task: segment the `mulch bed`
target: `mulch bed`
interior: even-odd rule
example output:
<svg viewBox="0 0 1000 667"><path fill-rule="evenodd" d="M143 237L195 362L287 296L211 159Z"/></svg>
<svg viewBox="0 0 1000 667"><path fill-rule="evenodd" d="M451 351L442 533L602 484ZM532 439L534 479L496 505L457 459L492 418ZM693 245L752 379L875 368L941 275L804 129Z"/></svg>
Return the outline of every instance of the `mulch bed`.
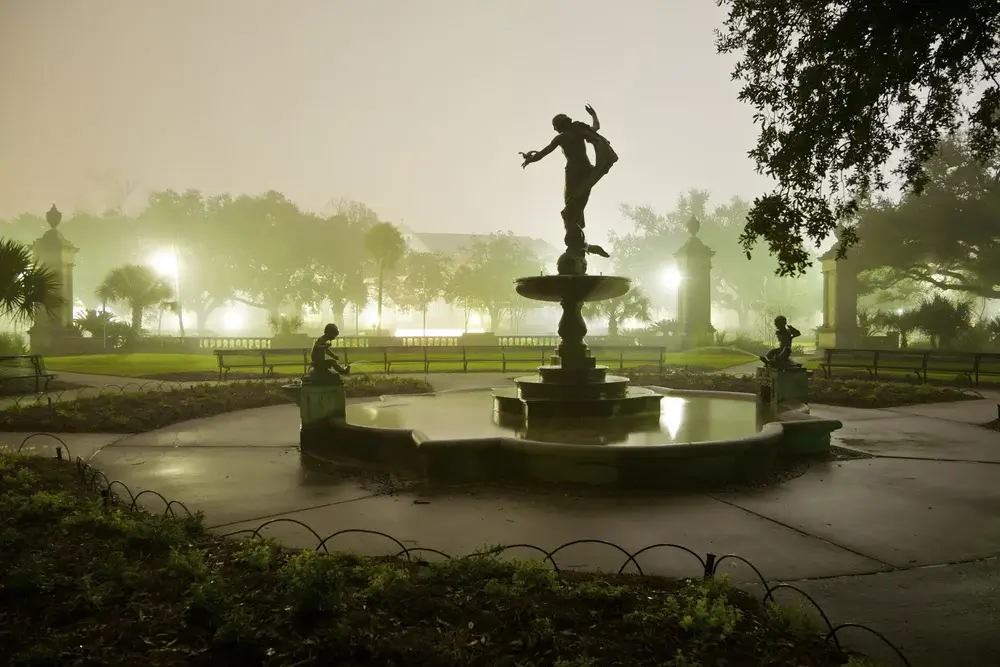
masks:
<svg viewBox="0 0 1000 667"><path fill-rule="evenodd" d="M885 408L918 404L977 400L981 397L973 393L959 389L925 384L875 381L847 378L836 378L828 379L815 374L810 381L808 401L815 404L861 408ZM638 369L624 372L635 384L661 386L674 389L705 390L750 393L756 393L756 379L749 375L708 374L685 371L677 371L660 373Z"/></svg>
<svg viewBox="0 0 1000 667"><path fill-rule="evenodd" d="M196 382L219 381L219 371L179 371L141 375L141 379L177 382ZM240 371L232 371L225 375L225 381L272 379L291 379L302 374L301 372L294 374L277 374L265 375L259 372L255 373Z"/></svg>
<svg viewBox="0 0 1000 667"><path fill-rule="evenodd" d="M765 605L719 578L711 581L554 572L542 563L516 562L485 555L430 564L311 552L291 553L265 541L240 542L205 533L199 520L181 520L105 508L99 497L78 484L74 467L51 460L2 457L0 465L0 653L10 665L277 665L326 664L352 666L491 667L509 665L611 666L720 665L795 667L831 667L844 664L848 657L829 645L801 613Z"/></svg>
<svg viewBox="0 0 1000 667"><path fill-rule="evenodd" d="M36 395L34 380L13 380L5 383L0 388L0 399ZM56 392L68 390L85 388L90 386L53 379L48 383L46 392ZM41 383L40 387L45 387L45 383Z"/></svg>
<svg viewBox="0 0 1000 667"><path fill-rule="evenodd" d="M86 397L75 400L13 407L0 411L0 431L21 432L108 433L137 433L153 430L187 420L209 417L240 410L286 404L291 401L278 385L255 382L217 385L206 385L162 391L112 392L94 397ZM345 389L348 397L367 397L387 394L426 393L433 388L422 379L373 376L356 376L345 380Z"/></svg>

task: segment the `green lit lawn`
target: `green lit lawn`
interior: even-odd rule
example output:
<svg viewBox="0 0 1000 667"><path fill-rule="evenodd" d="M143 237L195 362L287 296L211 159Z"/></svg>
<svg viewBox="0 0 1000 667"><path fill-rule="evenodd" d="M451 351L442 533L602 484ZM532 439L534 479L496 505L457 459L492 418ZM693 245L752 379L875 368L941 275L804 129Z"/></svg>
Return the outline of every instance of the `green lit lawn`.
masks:
<svg viewBox="0 0 1000 667"><path fill-rule="evenodd" d="M44 361L50 371L133 377L140 377L172 373L218 371L216 356L208 354L109 354L99 355L48 357ZM465 367L474 372L499 372L503 370L500 352L467 348L464 364L462 347L428 351L429 372L462 372ZM708 369L722 369L747 363L754 359L751 355L692 352L688 353L669 353L664 356L664 365L694 367ZM595 348L591 351L599 363L615 369L658 364L659 352L651 349L609 349ZM354 364L354 372L384 372L385 357L384 351L353 348L338 350L342 363ZM540 364L547 363L552 351L548 349L528 348L524 350L506 350L506 372L532 371ZM389 370L393 373L424 372L424 356L422 350L412 352L388 354ZM275 372L296 375L304 371L302 354L294 355L269 355L268 363L276 363ZM255 372L261 368L256 357L233 357L232 371Z"/></svg>

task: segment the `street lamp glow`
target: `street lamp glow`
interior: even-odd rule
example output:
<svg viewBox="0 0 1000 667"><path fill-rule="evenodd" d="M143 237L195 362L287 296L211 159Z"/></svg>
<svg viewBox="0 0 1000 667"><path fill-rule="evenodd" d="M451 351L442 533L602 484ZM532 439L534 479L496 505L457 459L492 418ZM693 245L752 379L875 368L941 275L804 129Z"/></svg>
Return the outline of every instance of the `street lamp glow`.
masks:
<svg viewBox="0 0 1000 667"><path fill-rule="evenodd" d="M177 255L173 250L167 249L155 251L148 258L148 265L155 271L162 276L174 279L178 278L178 266Z"/></svg>
<svg viewBox="0 0 1000 667"><path fill-rule="evenodd" d="M223 312L223 327L226 331L233 332L242 330L246 323L246 314L244 309L239 309L235 307L228 307Z"/></svg>
<svg viewBox="0 0 1000 667"><path fill-rule="evenodd" d="M674 266L665 268L661 273L661 280L664 286L670 289L677 289L683 280L683 276L677 267Z"/></svg>

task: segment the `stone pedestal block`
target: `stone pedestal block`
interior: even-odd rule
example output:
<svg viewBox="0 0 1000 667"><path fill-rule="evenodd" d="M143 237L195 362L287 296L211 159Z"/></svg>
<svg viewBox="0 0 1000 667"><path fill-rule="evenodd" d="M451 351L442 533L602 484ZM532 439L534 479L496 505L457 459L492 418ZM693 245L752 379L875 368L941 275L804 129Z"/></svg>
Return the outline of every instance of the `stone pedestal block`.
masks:
<svg viewBox="0 0 1000 667"><path fill-rule="evenodd" d="M808 403L808 383L811 372L802 367L775 368L761 367L756 370L758 404L767 404L774 408L781 404Z"/></svg>
<svg viewBox="0 0 1000 667"><path fill-rule="evenodd" d="M346 418L346 394L342 384L329 384L315 385L303 384L300 390L298 402L300 407L300 415L303 429L332 418L341 419Z"/></svg>

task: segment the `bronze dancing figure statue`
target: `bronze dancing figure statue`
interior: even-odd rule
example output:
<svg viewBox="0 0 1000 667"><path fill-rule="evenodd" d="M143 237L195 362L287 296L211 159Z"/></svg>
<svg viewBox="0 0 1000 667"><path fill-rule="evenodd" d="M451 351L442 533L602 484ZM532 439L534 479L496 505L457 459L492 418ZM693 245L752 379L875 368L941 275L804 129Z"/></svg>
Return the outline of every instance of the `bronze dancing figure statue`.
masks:
<svg viewBox="0 0 1000 667"><path fill-rule="evenodd" d="M581 275L586 273L586 254L594 254L604 257L610 256L601 246L587 244L584 233L585 223L584 211L593 188L618 160L618 156L607 139L599 134L600 124L595 110L588 103L586 110L593 120L590 125L580 121L574 121L564 114L556 115L551 122L558 135L542 150L519 153L524 159L522 168L547 156L557 148L561 148L566 159L563 219L565 234L566 251L558 260L558 273L562 275ZM595 148L595 164L591 164L586 147L587 142Z"/></svg>

